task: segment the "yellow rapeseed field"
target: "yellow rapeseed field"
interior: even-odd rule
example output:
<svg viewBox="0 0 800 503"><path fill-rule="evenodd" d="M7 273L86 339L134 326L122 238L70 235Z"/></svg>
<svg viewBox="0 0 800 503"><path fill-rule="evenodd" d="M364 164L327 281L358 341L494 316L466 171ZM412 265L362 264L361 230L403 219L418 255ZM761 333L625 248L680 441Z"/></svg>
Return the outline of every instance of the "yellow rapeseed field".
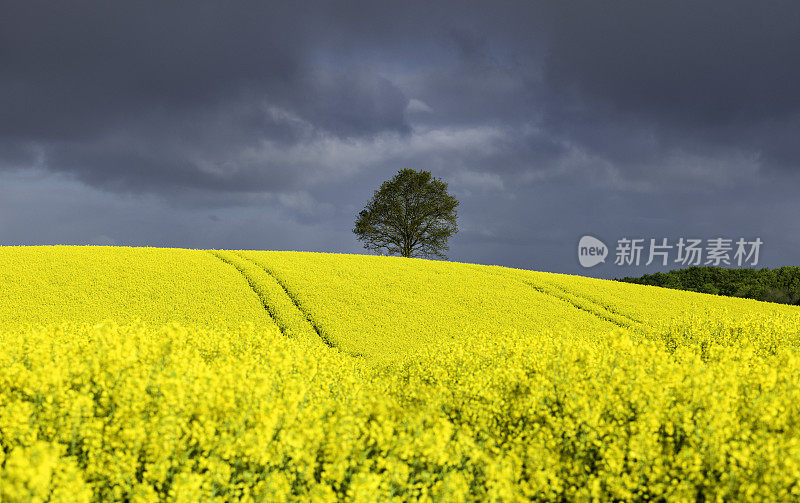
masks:
<svg viewBox="0 0 800 503"><path fill-rule="evenodd" d="M0 247L0 329L61 323L96 323L107 320L123 323L141 321L154 326L174 322L222 329L237 328L244 322L264 326L273 324L254 292L249 289L246 281L231 267L204 251L175 249L117 247L42 246L38 247Z"/></svg>
<svg viewBox="0 0 800 503"><path fill-rule="evenodd" d="M608 501L785 501L800 499L800 308L583 278L494 267L398 258L286 252L246 252L93 247L0 248L0 501L350 501Z"/></svg>

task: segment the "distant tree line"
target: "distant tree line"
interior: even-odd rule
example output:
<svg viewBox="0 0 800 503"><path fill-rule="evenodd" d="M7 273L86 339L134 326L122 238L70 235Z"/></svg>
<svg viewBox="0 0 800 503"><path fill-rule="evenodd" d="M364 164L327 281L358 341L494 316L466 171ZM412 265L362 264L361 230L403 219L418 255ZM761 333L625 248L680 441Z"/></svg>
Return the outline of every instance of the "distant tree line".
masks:
<svg viewBox="0 0 800 503"><path fill-rule="evenodd" d="M614 278L618 281L728 296L753 299L770 302L800 305L800 267L784 267L773 269L764 268L759 270L743 268L702 267L696 266L664 273L660 272L639 277Z"/></svg>

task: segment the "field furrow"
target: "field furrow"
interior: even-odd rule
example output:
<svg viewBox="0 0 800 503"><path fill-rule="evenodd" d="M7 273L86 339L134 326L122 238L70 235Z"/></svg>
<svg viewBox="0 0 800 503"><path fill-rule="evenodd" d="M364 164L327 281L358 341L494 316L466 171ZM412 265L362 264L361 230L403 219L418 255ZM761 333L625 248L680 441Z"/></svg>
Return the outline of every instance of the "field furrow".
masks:
<svg viewBox="0 0 800 503"><path fill-rule="evenodd" d="M336 255L338 254L246 251L239 253L265 268L286 286L296 300L336 346L350 353L383 358L411 354L425 346L443 340L464 338L475 332L500 330L519 333L537 333L554 330L562 330L583 334L605 333L615 329L615 324L534 289L514 278L504 278L455 263L386 257Z"/></svg>
<svg viewBox="0 0 800 503"><path fill-rule="evenodd" d="M322 337L314 325L293 300L284 286L280 284L278 280L264 268L233 251L209 250L211 254L232 267L246 280L252 290L258 297L263 307L275 322L283 334L292 337L301 337L312 340L320 340L331 346L326 339Z"/></svg>
<svg viewBox="0 0 800 503"><path fill-rule="evenodd" d="M539 278L535 281L523 276L516 274L511 270L472 264L466 264L482 273L494 275L506 281L516 281L528 286L536 291L560 300L579 310L590 314L602 320L612 323L620 328L636 330L641 327L641 323L589 298L563 288L551 282Z"/></svg>
<svg viewBox="0 0 800 503"><path fill-rule="evenodd" d="M550 282L547 284L564 294L579 298L594 305L599 309L610 313L625 320L628 324L636 326L642 324L642 321L630 316L618 309L607 303L605 303L600 299L586 294L579 290L575 289L570 290L562 284L555 282Z"/></svg>
<svg viewBox="0 0 800 503"><path fill-rule="evenodd" d="M583 297L575 295L552 285L546 285L542 283L537 284L533 282L523 282L535 290L563 301L582 311L584 311L601 319L612 323L624 329L637 329L639 324L623 316L613 312L603 306Z"/></svg>

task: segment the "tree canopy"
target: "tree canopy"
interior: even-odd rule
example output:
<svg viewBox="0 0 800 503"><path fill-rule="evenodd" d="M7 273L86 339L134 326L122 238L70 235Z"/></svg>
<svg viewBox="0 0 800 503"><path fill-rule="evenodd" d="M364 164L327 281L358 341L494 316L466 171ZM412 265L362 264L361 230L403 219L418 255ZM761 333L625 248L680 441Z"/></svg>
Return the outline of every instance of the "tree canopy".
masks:
<svg viewBox="0 0 800 503"><path fill-rule="evenodd" d="M459 202L447 192L447 183L432 176L430 172L410 169L402 169L391 179L383 183L357 217L353 231L366 249L409 257L431 257L446 258L445 251L449 250L448 239L458 231L456 220Z"/></svg>
<svg viewBox="0 0 800 503"><path fill-rule="evenodd" d="M800 305L800 267L783 267L775 269L738 269L706 266L702 267L696 266L664 273L659 272L637 278L627 277L617 280L626 282L729 296L748 298L765 301Z"/></svg>

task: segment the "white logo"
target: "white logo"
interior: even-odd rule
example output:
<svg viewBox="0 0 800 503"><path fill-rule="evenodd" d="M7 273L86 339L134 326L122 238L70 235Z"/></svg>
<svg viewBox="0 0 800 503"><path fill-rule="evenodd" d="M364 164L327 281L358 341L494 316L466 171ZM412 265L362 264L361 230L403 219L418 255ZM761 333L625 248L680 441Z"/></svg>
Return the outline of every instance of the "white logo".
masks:
<svg viewBox="0 0 800 503"><path fill-rule="evenodd" d="M760 249L763 241L758 237L751 241L740 238L736 240L721 237L705 240L706 247L703 246L704 239L680 237L674 244L669 244L668 238L662 238L660 242L653 238L649 239L649 253L644 254L647 259L645 266L650 266L654 261L657 265L666 266L671 262L686 266L695 266L708 265L716 267L735 265L739 267L750 265L754 266L758 265ZM625 237L617 241L615 264L623 266L639 266L645 249L647 240L642 238L634 239ZM670 262L672 249L676 251L677 258ZM584 237L579 246L583 246Z"/></svg>
<svg viewBox="0 0 800 503"><path fill-rule="evenodd" d="M608 253L608 247L600 240L592 236L587 235L581 238L578 245L578 258L580 265L586 268L592 267L600 263L604 263Z"/></svg>

